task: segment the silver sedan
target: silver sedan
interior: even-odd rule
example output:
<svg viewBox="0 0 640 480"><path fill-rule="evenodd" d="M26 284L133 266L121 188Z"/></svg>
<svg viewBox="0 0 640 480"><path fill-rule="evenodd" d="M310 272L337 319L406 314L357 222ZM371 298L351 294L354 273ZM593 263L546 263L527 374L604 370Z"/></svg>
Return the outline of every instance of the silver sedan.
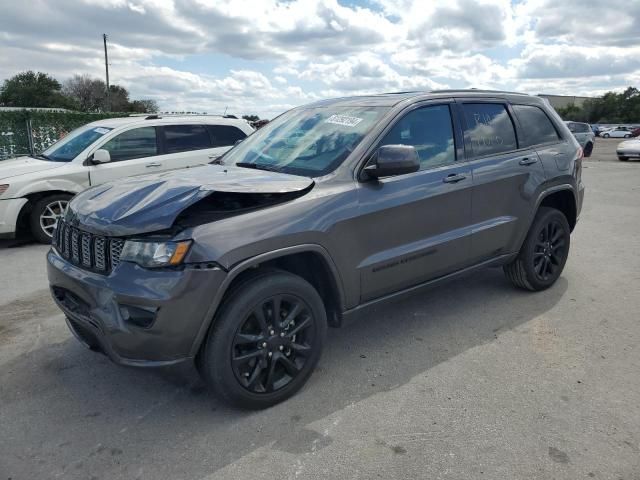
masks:
<svg viewBox="0 0 640 480"><path fill-rule="evenodd" d="M640 139L633 139L631 140L626 140L622 142L618 145L616 150L619 161L626 161L631 158L640 159Z"/></svg>

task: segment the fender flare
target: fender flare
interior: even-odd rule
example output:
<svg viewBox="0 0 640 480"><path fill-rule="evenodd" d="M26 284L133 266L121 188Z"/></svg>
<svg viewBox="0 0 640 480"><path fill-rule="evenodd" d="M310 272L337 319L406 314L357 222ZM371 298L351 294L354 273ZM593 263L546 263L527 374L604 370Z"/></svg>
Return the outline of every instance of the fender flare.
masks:
<svg viewBox="0 0 640 480"><path fill-rule="evenodd" d="M576 211L577 211L577 198L575 188L569 183L556 185L547 188L541 191L536 200L535 206L530 216L526 229L518 241L518 247L516 252L519 252L533 223L535 216L538 211L543 200L552 194L562 191L570 191L574 199Z"/></svg>
<svg viewBox="0 0 640 480"><path fill-rule="evenodd" d="M336 286L340 306L343 310L345 304L344 295L344 288L342 279L334 261L326 248L318 244L301 244L286 247L256 255L240 262L232 267L228 272L222 283L218 289L205 315L204 320L193 342L189 355L192 357L196 356L213 322L224 297L234 279L243 272L251 268L267 261L299 253L313 252L321 255L329 267L330 272L333 277Z"/></svg>

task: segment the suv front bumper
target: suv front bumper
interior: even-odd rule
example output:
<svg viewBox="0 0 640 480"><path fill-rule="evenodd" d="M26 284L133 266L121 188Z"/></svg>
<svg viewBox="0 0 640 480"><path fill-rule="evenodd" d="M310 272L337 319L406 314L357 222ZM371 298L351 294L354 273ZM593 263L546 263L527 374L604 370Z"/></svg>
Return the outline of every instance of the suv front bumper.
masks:
<svg viewBox="0 0 640 480"><path fill-rule="evenodd" d="M15 238L17 221L20 213L23 207L28 201L26 198L16 198L14 199L6 199L0 200L0 239L10 239Z"/></svg>
<svg viewBox="0 0 640 480"><path fill-rule="evenodd" d="M178 363L193 358L196 338L208 316L212 301L226 276L226 272L219 268L198 269L186 267L180 270L158 269L145 269L133 263L123 262L108 276L84 270L66 261L52 247L47 256L48 278L54 300L67 317L67 322L74 335L87 346L100 350L116 363L134 366L160 366Z"/></svg>

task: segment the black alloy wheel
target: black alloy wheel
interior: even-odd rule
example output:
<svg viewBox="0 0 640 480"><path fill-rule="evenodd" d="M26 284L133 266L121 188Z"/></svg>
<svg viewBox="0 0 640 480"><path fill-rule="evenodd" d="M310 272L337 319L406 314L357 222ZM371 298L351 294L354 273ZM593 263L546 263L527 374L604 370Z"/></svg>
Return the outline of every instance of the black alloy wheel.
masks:
<svg viewBox="0 0 640 480"><path fill-rule="evenodd" d="M543 225L539 232L533 258L534 271L539 279L545 282L551 277L555 276L557 269L564 265L566 254L565 250L566 244L565 238L567 234L563 227L557 219L551 219L549 222Z"/></svg>
<svg viewBox="0 0 640 480"><path fill-rule="evenodd" d="M525 240L516 258L508 264L503 267L506 276L517 287L532 291L544 290L554 284L561 274L567 260L570 246L570 227L566 217L562 212L554 208L546 207L540 207L536 215Z"/></svg>
<svg viewBox="0 0 640 480"><path fill-rule="evenodd" d="M303 278L285 271L273 269L267 269L249 275L234 285L225 297L215 317L207 337L196 359L196 364L205 382L220 399L234 406L252 409L262 409L276 404L294 395L306 382L311 375L321 355L327 328L327 319L325 305L317 290Z"/></svg>
<svg viewBox="0 0 640 480"><path fill-rule="evenodd" d="M312 327L315 320L310 308L303 299L290 295L273 295L254 306L237 331L232 342L231 361L234 374L241 385L252 393L268 393L277 391L289 384L303 369L310 355L314 341L314 331Z"/></svg>

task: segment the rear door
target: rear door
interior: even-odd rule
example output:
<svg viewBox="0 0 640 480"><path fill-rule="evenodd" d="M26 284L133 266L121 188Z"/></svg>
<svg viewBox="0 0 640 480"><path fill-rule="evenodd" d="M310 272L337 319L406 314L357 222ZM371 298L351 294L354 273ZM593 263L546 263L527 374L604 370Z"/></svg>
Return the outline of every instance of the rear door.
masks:
<svg viewBox="0 0 640 480"><path fill-rule="evenodd" d="M163 125L159 127L163 154L164 169L175 169L207 164L212 160L208 157L216 151L212 147L211 139L206 125L199 123L180 123L182 124Z"/></svg>
<svg viewBox="0 0 640 480"><path fill-rule="evenodd" d="M351 254L355 255L361 281L361 301L366 301L407 288L467 266L469 261L470 245L471 195L472 181L470 167L464 160L462 152L462 137L459 125L452 117L451 103L426 104L413 109L400 117L377 145L402 144L415 146L420 157L421 168L418 172L361 183L358 193L360 214L352 222L350 229L358 246Z"/></svg>
<svg viewBox="0 0 640 480"><path fill-rule="evenodd" d="M518 243L521 232L528 227L532 208L531 206L538 187L545 179L544 171L536 150L531 146L519 143L516 134L516 125L513 112L506 101L499 99L490 99L482 100L459 100L458 104L464 126L465 150L469 158L473 177L472 214L473 233L471 243L471 253L474 264L500 255L513 252Z"/></svg>
<svg viewBox="0 0 640 480"><path fill-rule="evenodd" d="M146 126L131 129L123 132L98 147L110 152L111 161L107 163L89 166L90 185L95 185L130 176L154 172L162 170L164 162L160 152L156 126Z"/></svg>

